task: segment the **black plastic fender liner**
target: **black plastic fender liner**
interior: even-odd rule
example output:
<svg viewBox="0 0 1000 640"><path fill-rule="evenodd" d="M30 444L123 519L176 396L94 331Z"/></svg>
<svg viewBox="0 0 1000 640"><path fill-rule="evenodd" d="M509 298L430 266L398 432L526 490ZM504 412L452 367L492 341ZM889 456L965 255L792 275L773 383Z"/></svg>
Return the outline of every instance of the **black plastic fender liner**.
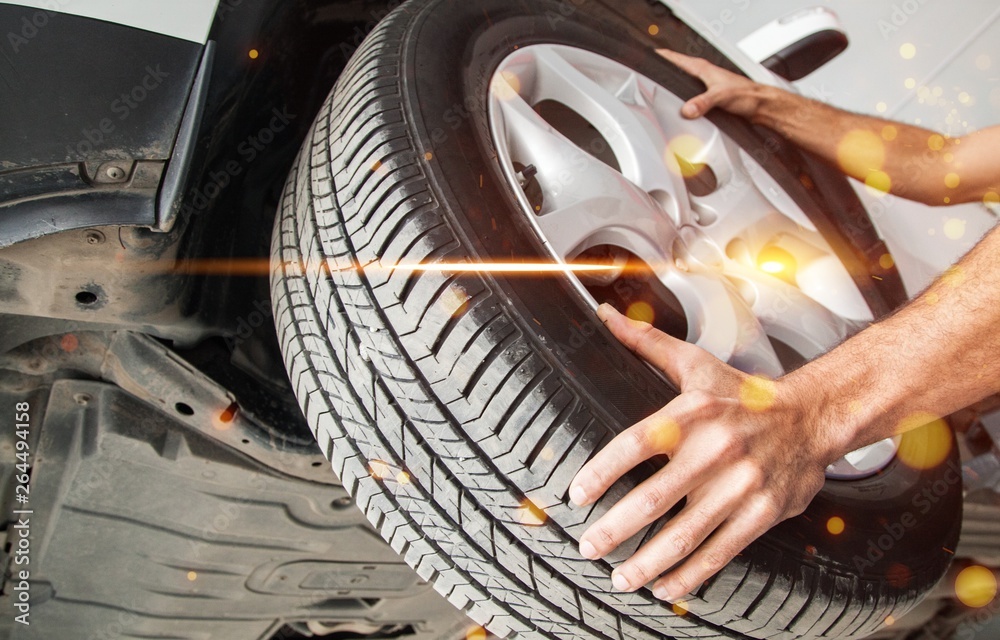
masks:
<svg viewBox="0 0 1000 640"><path fill-rule="evenodd" d="M155 227L157 223L156 198L165 163L171 158L192 84L202 59L202 44L98 20L25 6L0 4L0 25L7 26L0 66L0 165L0 247L61 231L99 225L131 225Z"/></svg>

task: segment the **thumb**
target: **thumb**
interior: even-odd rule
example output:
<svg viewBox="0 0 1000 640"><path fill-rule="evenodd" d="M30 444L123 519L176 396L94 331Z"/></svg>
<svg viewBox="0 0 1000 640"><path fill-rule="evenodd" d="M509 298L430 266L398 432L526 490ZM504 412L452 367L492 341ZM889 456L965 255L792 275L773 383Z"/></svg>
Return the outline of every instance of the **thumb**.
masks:
<svg viewBox="0 0 1000 640"><path fill-rule="evenodd" d="M684 104L681 110L681 114L688 119L694 119L700 117L703 112L698 100L699 96L690 100Z"/></svg>
<svg viewBox="0 0 1000 640"><path fill-rule="evenodd" d="M672 337L647 323L633 320L621 314L609 304L602 304L597 311L597 315L619 341L645 360L665 373L669 379L679 387L683 386L684 371L689 370L689 365L697 347Z"/></svg>
<svg viewBox="0 0 1000 640"><path fill-rule="evenodd" d="M716 106L717 98L712 92L714 71L717 67L702 59L689 56L667 49L655 49L656 53L679 68L686 73L701 80L708 88L705 92L687 101L681 109L681 113L685 118L692 119L700 117Z"/></svg>

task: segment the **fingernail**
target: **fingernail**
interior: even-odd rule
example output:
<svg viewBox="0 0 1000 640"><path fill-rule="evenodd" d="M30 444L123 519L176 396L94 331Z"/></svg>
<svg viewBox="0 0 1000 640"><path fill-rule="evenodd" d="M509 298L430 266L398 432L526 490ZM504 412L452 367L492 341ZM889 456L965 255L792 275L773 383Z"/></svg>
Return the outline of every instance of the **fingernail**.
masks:
<svg viewBox="0 0 1000 640"><path fill-rule="evenodd" d="M660 600L666 601L670 601L670 596L669 592L665 586L661 585L658 585L654 587L653 593L654 597Z"/></svg>
<svg viewBox="0 0 1000 640"><path fill-rule="evenodd" d="M612 575L612 581L613 585L617 590L622 591L631 591L631 584L627 578L617 572Z"/></svg>
<svg viewBox="0 0 1000 640"><path fill-rule="evenodd" d="M577 486L570 489L569 496L571 501L577 506L585 506L588 502L588 497L586 491L581 487Z"/></svg>
<svg viewBox="0 0 1000 640"><path fill-rule="evenodd" d="M597 560L599 555L593 544L588 541L581 541L579 547L580 555L589 560Z"/></svg>
<svg viewBox="0 0 1000 640"><path fill-rule="evenodd" d="M607 303L603 303L598 307L597 312L598 317L605 323L612 317L618 314L617 309L611 305Z"/></svg>
<svg viewBox="0 0 1000 640"><path fill-rule="evenodd" d="M691 104L685 104L682 108L682 114L687 117L692 117L690 118L698 117L699 113L698 109L695 105Z"/></svg>

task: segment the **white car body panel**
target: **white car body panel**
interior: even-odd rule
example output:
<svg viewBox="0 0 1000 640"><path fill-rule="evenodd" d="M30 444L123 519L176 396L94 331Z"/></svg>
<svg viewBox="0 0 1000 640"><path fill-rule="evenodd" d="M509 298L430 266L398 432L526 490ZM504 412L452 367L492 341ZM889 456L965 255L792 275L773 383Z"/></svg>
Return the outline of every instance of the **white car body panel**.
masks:
<svg viewBox="0 0 1000 640"><path fill-rule="evenodd" d="M814 0L810 3L835 11L851 43L845 52L794 86L803 94L849 110L910 123L955 136L1000 123L1000 7L992 0L972 0L950 3L921 0ZM873 197L864 186L854 183L893 255L910 295L916 294L972 247L997 221L996 214L982 204L930 207L891 196ZM745 56L735 44L769 22L803 9L803 0L771 0L765 3L751 0L663 0L672 9L714 43L728 45L720 48L755 80L771 74ZM916 54L909 59L901 56L902 44L913 44ZM767 83L788 86L771 78Z"/></svg>
<svg viewBox="0 0 1000 640"><path fill-rule="evenodd" d="M0 0L0 4L18 5L106 21L203 44L207 41L219 0Z"/></svg>

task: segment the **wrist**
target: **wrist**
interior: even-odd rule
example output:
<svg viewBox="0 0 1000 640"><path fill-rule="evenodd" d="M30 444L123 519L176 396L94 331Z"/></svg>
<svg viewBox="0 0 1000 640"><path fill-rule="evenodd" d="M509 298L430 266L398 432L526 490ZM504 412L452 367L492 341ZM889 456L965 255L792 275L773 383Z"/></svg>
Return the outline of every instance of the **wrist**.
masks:
<svg viewBox="0 0 1000 640"><path fill-rule="evenodd" d="M785 412L790 427L798 433L806 449L825 467L862 446L857 443L863 432L863 417L857 401L851 399L851 394L828 375L807 365L778 380L778 403Z"/></svg>
<svg viewBox="0 0 1000 640"><path fill-rule="evenodd" d="M754 124L768 127L784 135L788 135L787 129L795 115L797 101L800 103L798 109L806 99L801 96L776 87L755 83L753 100L754 108L749 118Z"/></svg>
<svg viewBox="0 0 1000 640"><path fill-rule="evenodd" d="M773 128L779 119L780 103L785 93L772 86L754 83L749 88L749 103L753 105L751 112L746 116L753 124L768 126Z"/></svg>

